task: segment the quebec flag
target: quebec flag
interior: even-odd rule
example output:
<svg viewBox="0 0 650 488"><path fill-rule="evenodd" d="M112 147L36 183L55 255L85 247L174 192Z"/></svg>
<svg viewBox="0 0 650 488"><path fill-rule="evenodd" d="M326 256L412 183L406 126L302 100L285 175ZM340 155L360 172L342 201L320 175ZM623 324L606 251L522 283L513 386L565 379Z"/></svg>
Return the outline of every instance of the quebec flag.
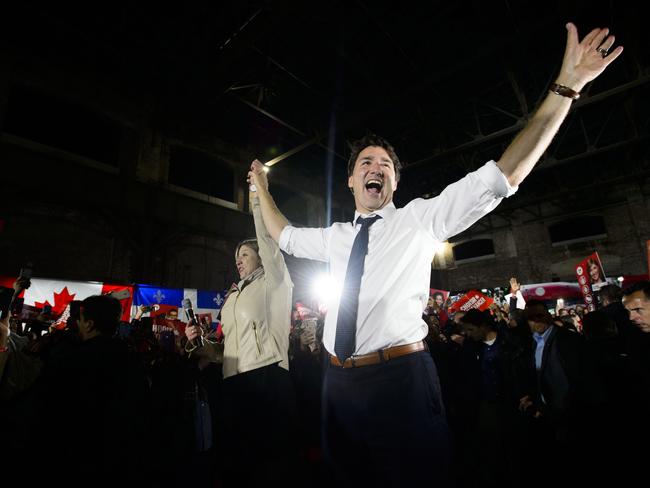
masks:
<svg viewBox="0 0 650 488"><path fill-rule="evenodd" d="M199 290L195 289L167 288L157 287L144 284L137 285L133 303L134 308L133 315L140 305L153 306L158 310L151 311L151 316L154 317L161 315L176 314L181 321L186 321L182 307L182 300L189 299L193 307L195 314L200 315L209 316L209 321L214 324L216 322L218 314L225 300L226 291Z"/></svg>

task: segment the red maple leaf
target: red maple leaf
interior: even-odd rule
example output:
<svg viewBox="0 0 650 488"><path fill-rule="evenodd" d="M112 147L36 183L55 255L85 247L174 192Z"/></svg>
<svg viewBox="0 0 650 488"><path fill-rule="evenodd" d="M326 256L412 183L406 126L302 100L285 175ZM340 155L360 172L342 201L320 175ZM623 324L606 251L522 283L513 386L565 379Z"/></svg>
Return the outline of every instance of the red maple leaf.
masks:
<svg viewBox="0 0 650 488"><path fill-rule="evenodd" d="M38 308L43 308L43 306L47 304L52 306L52 315L58 315L62 314L68 304L74 299L76 294L70 294L66 286L60 293L54 292L54 304L50 304L47 300L43 303L39 302L35 302L35 306Z"/></svg>

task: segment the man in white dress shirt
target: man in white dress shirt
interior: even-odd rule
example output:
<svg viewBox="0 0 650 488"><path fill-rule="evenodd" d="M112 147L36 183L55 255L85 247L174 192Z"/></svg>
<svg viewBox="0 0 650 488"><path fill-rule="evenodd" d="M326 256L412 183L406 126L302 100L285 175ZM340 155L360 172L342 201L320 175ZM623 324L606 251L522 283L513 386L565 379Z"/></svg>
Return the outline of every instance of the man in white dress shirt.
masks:
<svg viewBox="0 0 650 488"><path fill-rule="evenodd" d="M580 42L574 24L567 24L568 37L562 68L548 95L530 121L497 162L491 161L448 187L438 196L428 200L416 199L398 210L391 201L397 188L401 164L392 146L382 138L370 135L353 145L349 166L348 185L354 195L356 209L354 221L319 229L292 227L278 210L268 190L268 183L260 161L253 161L248 181L256 186L267 230L285 252L296 256L327 262L334 282L341 284L348 282L347 270L354 241L361 228L368 233L367 250L355 310L354 339L351 357L337 357L338 343L337 322L340 304L348 296L336 297L328 305L323 341L328 354L323 389L323 445L328 471L337 482L387 486L407 486L422 479L443 487L448 480L446 469L450 448L449 434L442 405L436 369L423 343L428 328L420 316L427 304L432 257L435 245L461 232L494 209L503 198L511 196L545 151L584 85L599 75L622 51L622 46L609 53L614 41L607 29L595 29ZM368 226L361 226L357 217L381 217Z"/></svg>
<svg viewBox="0 0 650 488"><path fill-rule="evenodd" d="M523 310L526 308L526 302L521 291L521 286L518 282L516 278L512 277L510 280L510 293L504 296L504 298L509 307L510 312L516 309Z"/></svg>

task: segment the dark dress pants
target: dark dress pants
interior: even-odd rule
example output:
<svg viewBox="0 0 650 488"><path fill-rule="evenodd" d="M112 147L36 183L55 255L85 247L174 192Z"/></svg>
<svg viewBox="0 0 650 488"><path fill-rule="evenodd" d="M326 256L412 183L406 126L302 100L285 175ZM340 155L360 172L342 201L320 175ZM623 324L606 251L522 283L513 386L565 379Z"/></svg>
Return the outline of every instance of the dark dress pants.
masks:
<svg viewBox="0 0 650 488"><path fill-rule="evenodd" d="M326 470L332 481L343 486L358 484L362 486L408 486L417 482L425 482L437 487L449 486L449 462L451 455L451 439L444 412L437 372L431 357L426 350L374 365L344 369L330 364L326 365L323 393L323 448Z"/></svg>
<svg viewBox="0 0 650 488"><path fill-rule="evenodd" d="M293 486L293 475L297 461L296 413L295 396L288 372L275 364L232 376L223 381L223 402L222 406L225 437L223 451L217 455L222 462L224 486Z"/></svg>

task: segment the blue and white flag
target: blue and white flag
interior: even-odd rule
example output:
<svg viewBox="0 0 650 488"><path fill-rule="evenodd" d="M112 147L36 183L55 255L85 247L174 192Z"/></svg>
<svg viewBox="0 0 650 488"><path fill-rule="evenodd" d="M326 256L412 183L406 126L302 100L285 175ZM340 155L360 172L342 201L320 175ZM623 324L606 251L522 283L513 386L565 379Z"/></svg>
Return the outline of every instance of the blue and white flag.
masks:
<svg viewBox="0 0 650 488"><path fill-rule="evenodd" d="M133 315L140 305L151 306L152 304L157 309L151 312L151 316L166 315L170 313L176 313L179 319L184 321L184 316L182 312L182 302L185 298L190 300L194 310L197 315L210 315L212 324L216 323L217 316L225 300L226 291L201 290L193 289L167 288L157 287L140 283L136 288L133 303Z"/></svg>

